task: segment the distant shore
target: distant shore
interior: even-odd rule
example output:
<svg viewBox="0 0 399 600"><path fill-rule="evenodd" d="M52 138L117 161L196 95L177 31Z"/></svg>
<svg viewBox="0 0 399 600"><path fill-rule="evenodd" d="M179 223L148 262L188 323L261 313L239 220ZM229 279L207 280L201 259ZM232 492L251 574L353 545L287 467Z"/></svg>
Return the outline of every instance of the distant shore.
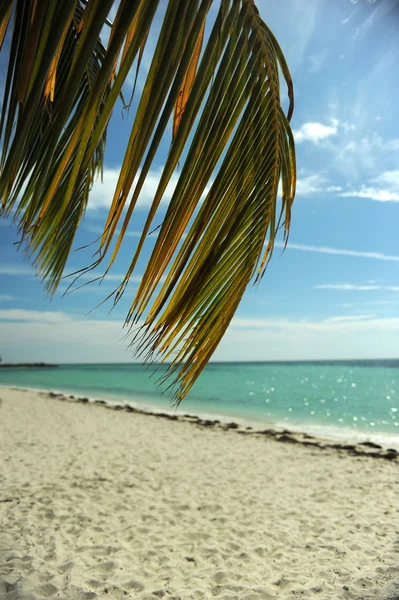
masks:
<svg viewBox="0 0 399 600"><path fill-rule="evenodd" d="M34 363L0 363L0 368L58 368L59 366L58 364L54 364L41 362L38 362Z"/></svg>
<svg viewBox="0 0 399 600"><path fill-rule="evenodd" d="M214 596L234 598L334 598L395 597L397 590L396 514L397 459L375 461L383 450L370 446L339 448L321 440L277 430L256 431L237 424L213 421L190 415L145 414L131 407L57 394L0 388L0 451L2 458L0 508L3 533L0 537L0 592L23 600L60 596L65 600L176 597L204 600Z"/></svg>

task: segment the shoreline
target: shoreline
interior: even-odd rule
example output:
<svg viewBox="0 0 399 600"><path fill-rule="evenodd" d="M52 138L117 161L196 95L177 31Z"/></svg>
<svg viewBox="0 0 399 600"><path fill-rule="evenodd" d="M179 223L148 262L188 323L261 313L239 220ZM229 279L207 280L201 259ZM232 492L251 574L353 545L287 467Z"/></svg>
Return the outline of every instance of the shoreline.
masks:
<svg viewBox="0 0 399 600"><path fill-rule="evenodd" d="M158 410L154 407L146 408L136 404L73 394L58 391L30 388L24 388L13 386L0 386L0 390L6 389L24 392L34 392L46 397L66 402L73 402L84 404L98 405L111 410L150 416L177 422L188 422L202 429L214 429L224 431L232 431L242 436L263 436L281 443L298 444L322 450L329 449L343 452L353 456L363 456L383 459L391 461L399 461L399 452L396 448L386 447L369 440L359 441L353 441L345 440L339 441L301 431L293 430L288 427L259 427L256 423L243 420L234 420L226 416L203 415L185 412L177 416L173 411L167 411L163 409Z"/></svg>

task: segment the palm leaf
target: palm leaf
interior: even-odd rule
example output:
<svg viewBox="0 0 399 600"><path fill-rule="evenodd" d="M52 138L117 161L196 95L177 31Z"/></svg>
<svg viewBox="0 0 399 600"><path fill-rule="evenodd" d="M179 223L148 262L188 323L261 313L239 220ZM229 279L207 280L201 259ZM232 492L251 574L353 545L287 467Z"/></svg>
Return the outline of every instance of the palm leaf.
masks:
<svg viewBox="0 0 399 600"><path fill-rule="evenodd" d="M160 214L163 222L139 287L125 321L136 353L150 361L154 357L170 361L166 376L173 375L178 401L186 395L222 338L252 277L262 279L282 217L287 240L295 188L295 149L289 123L293 107L293 87L287 64L277 41L259 15L253 0L221 0L209 35L203 36L212 0L169 0L147 75L137 106L127 147L95 262L87 268L95 268L108 258L107 272L116 258L146 180L173 121L170 147L141 236L126 274L113 298L118 303L141 255L144 242ZM40 274L45 278L49 292L53 293L61 279L77 227L85 211L93 178L102 168L106 129L126 77L136 61L138 70L157 9L157 0L121 0L111 30L106 50L98 38L114 0L63 1L2 0L0 7L0 34L13 24L9 48L9 62L0 125L3 147L1 162L0 195L4 214L13 212ZM179 164L181 171L165 215L160 207L165 191ZM290 105L285 117L280 98L280 72L286 81ZM278 188L282 186L281 206L278 210Z"/></svg>

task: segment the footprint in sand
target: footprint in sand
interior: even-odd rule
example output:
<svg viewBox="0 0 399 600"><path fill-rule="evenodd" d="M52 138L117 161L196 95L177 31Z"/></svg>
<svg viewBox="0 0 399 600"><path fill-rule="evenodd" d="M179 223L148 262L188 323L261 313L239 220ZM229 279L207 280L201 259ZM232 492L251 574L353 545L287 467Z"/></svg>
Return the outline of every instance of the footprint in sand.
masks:
<svg viewBox="0 0 399 600"><path fill-rule="evenodd" d="M136 592L140 592L144 590L144 585L139 581L135 580L131 580L125 584L124 585L125 588L133 590Z"/></svg>
<svg viewBox="0 0 399 600"><path fill-rule="evenodd" d="M112 561L107 561L109 562L104 562L99 565L95 567L95 570L101 573L106 574L113 572L117 567L116 563Z"/></svg>
<svg viewBox="0 0 399 600"><path fill-rule="evenodd" d="M41 595L45 597L45 598L53 596L58 592L59 592L59 588L58 588L54 585L50 583L45 584L37 587L35 591L36 591Z"/></svg>

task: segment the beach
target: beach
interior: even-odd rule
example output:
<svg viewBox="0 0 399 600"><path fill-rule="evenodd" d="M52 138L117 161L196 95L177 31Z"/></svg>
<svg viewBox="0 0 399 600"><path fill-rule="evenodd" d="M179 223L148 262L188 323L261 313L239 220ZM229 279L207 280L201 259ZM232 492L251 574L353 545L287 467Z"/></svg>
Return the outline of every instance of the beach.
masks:
<svg viewBox="0 0 399 600"><path fill-rule="evenodd" d="M25 600L51 597L72 600L99 598L179 599L183 600L208 598L252 600L281 598L356 599L393 600L399 595L399 577L398 456L372 446L334 445L313 438L281 432L265 434L236 426L190 418L163 417L45 393L2 388L0 408L0 599Z"/></svg>

